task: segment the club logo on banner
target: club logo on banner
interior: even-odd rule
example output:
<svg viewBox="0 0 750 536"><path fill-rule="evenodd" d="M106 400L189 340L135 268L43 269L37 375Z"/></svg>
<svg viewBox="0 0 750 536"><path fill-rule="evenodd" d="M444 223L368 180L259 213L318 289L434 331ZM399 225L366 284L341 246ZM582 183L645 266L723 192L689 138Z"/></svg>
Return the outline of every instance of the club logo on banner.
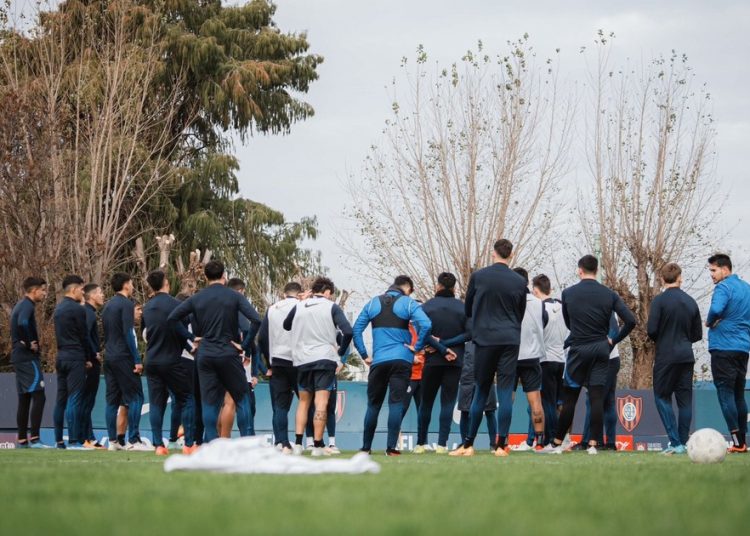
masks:
<svg viewBox="0 0 750 536"><path fill-rule="evenodd" d="M338 423L342 417L344 412L346 399L346 391L337 391L337 397L335 413L336 417L336 422Z"/></svg>
<svg viewBox="0 0 750 536"><path fill-rule="evenodd" d="M630 395L617 398L617 407L619 420L624 429L628 432L632 432L639 424L642 414L642 397L637 397Z"/></svg>

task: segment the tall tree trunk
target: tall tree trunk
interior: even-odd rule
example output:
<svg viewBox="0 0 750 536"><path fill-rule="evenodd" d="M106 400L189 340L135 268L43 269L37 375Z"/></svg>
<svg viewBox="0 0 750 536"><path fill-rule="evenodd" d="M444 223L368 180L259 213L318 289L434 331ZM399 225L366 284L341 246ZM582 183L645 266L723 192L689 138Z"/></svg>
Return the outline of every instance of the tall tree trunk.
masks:
<svg viewBox="0 0 750 536"><path fill-rule="evenodd" d="M648 337L646 333L645 326L640 325L632 331L630 337L633 356L633 365L630 386L635 389L648 389L652 387L652 381L653 367L655 355L655 347L653 342Z"/></svg>

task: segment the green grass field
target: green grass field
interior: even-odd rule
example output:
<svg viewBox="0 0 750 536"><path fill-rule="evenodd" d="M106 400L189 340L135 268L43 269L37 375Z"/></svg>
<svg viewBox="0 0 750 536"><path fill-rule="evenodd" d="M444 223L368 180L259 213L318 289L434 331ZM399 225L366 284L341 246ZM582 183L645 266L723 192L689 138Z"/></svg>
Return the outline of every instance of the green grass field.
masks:
<svg viewBox="0 0 750 536"><path fill-rule="evenodd" d="M600 453L596 458L580 452L551 457L519 452L501 460L484 453L472 458L456 459L430 454L419 456L405 454L399 458L374 457L383 467L378 475L340 476L225 475L201 473L163 473L163 459L147 453L12 451L0 451L0 534L74 535L97 533L110 535L173 534L403 534L594 534L604 530L612 534L741 534L750 531L750 455L729 455L722 465L696 466L685 457L671 458L645 453Z"/></svg>

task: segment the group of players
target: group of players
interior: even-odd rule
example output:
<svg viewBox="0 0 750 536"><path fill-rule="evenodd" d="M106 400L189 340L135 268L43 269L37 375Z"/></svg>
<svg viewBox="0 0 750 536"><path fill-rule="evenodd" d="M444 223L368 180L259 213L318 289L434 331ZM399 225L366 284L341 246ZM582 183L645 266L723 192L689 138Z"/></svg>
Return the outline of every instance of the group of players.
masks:
<svg viewBox="0 0 750 536"><path fill-rule="evenodd" d="M434 404L440 392L439 430L436 453L471 457L482 418L487 418L492 452L507 457L513 398L519 384L529 400L529 437L520 449L555 454L563 452L581 390L587 388L587 414L583 445L591 455L603 449L615 449L615 392L619 362L617 346L637 324L633 314L618 295L597 281L598 259L588 254L578 261L579 282L554 299L549 278L541 273L531 280L523 268L509 268L514 246L503 238L494 244L492 264L471 274L464 303L455 296L456 278L448 272L438 275L434 297L423 304L411 298L415 286L408 276L399 276L384 294L374 297L362 309L353 327L334 300L335 286L329 278L318 277L306 292L297 282L285 285L282 299L268 308L263 319L244 295L244 282L226 278L224 265L215 260L205 264L206 287L192 296L173 299L165 272L156 270L146 278L152 292L138 323L131 277L117 272L110 281L114 296L105 304L101 287L72 274L62 281L63 298L55 309L57 391L54 420L57 447L72 449L104 448L95 439L91 420L102 364L97 310L101 308L106 394L106 420L110 450L155 450L157 454L168 454L161 434L168 397L173 398L171 440L180 424L184 433L183 453L192 454L202 442L229 436L235 419L241 436L254 435L254 389L260 371L269 378L275 445L285 453L302 454L304 433L312 437L311 454L316 457L338 453L332 436L327 447L323 439L326 425L333 436L336 377L343 366L351 341L369 369L362 451L371 452L380 411L388 395L386 455L397 456L402 421L412 398L418 409L417 455L428 451L428 432ZM647 326L648 336L655 341L654 390L657 407L670 441L667 454L684 454L692 418L693 344L702 338L703 326L696 301L681 290L681 267L670 262L660 270L664 291L653 300ZM744 391L750 345L750 286L733 274L730 257L718 253L707 261L715 288L706 322L712 371L720 404L732 438L731 452L746 452L747 409ZM11 318L12 356L18 387L18 447L47 448L38 437L45 397L34 308L47 296L45 281L30 276L24 283L25 297L14 307ZM141 441L138 424L144 399L140 375L146 373L154 448ZM461 411L461 445L449 453L447 445L456 400ZM293 445L288 436L288 416L295 394L298 398ZM136 324L146 342L145 365L138 350ZM372 352L365 345L364 331L372 328ZM67 420L68 440L65 444L62 431ZM679 410L676 418L672 406L673 395Z"/></svg>

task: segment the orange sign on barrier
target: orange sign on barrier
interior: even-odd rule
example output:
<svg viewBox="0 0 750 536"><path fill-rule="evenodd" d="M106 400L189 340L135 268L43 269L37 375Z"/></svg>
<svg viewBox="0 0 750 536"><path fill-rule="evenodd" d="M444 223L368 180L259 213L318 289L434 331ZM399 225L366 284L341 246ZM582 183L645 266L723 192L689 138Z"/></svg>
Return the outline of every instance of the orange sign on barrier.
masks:
<svg viewBox="0 0 750 536"><path fill-rule="evenodd" d="M633 436L629 435L617 435L616 438L617 451L631 451L635 450ZM508 437L508 444L512 447L520 445L522 442L526 441L527 435L525 434L510 434ZM573 445L580 443L582 439L582 435L575 434L570 436L571 441Z"/></svg>

